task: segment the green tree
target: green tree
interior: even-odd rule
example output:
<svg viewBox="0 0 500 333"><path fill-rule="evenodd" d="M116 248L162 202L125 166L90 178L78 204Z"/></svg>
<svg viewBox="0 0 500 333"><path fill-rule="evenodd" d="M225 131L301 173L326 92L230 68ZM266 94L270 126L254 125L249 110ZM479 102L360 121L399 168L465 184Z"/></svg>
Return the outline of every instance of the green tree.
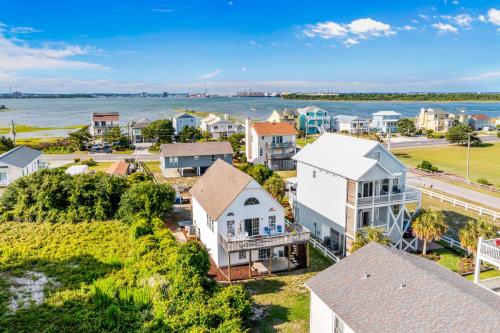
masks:
<svg viewBox="0 0 500 333"><path fill-rule="evenodd" d="M210 141L211 137L212 139L212 134L210 132L206 131L202 131L202 138L206 141Z"/></svg>
<svg viewBox="0 0 500 333"><path fill-rule="evenodd" d="M92 137L89 131L89 126L86 126L76 131L68 133L68 140L70 143L70 145L79 150L85 150L85 148L87 144L92 138Z"/></svg>
<svg viewBox="0 0 500 333"><path fill-rule="evenodd" d="M164 143L172 143L175 131L172 124L172 121L168 119L161 119L152 122L146 127L142 131L143 136L148 139L151 139L161 144Z"/></svg>
<svg viewBox="0 0 500 333"><path fill-rule="evenodd" d="M472 130L472 128L464 124L459 124L452 127L446 132L445 136L447 140L451 143L456 143L459 145L467 144L468 139L469 134L471 139L471 144L478 144L482 141L477 137L477 133Z"/></svg>
<svg viewBox="0 0 500 333"><path fill-rule="evenodd" d="M480 236L481 237L488 239L489 238L493 238L497 236L497 227L490 223L480 219L476 220L469 220L464 227L459 230L459 239L462 246L467 249L473 254L475 259L477 251L477 244Z"/></svg>
<svg viewBox="0 0 500 333"><path fill-rule="evenodd" d="M418 215L415 219L412 224L412 228L414 236L415 236L423 241L423 255L427 255L427 244L429 241L438 240L444 235L448 228L446 223L444 213L434 211L430 210L421 210Z"/></svg>
<svg viewBox="0 0 500 333"><path fill-rule="evenodd" d="M270 178L273 174L273 171L263 165L259 164L248 168L246 172L251 176L261 185L263 185L266 180Z"/></svg>
<svg viewBox="0 0 500 333"><path fill-rule="evenodd" d="M10 150L14 148L14 143L12 139L4 136L1 136L0 139L0 153L2 153Z"/></svg>
<svg viewBox="0 0 500 333"><path fill-rule="evenodd" d="M114 127L104 133L103 138L106 142L111 143L112 143L114 147L121 148L127 148L131 146L130 140L128 136L123 134L119 127Z"/></svg>
<svg viewBox="0 0 500 333"><path fill-rule="evenodd" d="M198 128L191 126L184 126L177 136L175 141L186 143L199 141L202 137L202 131Z"/></svg>
<svg viewBox="0 0 500 333"><path fill-rule="evenodd" d="M285 183L283 179L279 176L276 174L274 174L266 180L263 185L263 188L271 194L274 198L280 202L283 200L285 193Z"/></svg>
<svg viewBox="0 0 500 333"><path fill-rule="evenodd" d="M151 181L145 181L133 185L125 192L121 198L119 212L119 216L126 220L130 221L135 217L140 217L150 219L158 217L161 218L172 209L175 199L175 191L171 185L167 184L158 184Z"/></svg>
<svg viewBox="0 0 500 333"><path fill-rule="evenodd" d="M397 121L396 126L397 124L397 131L402 134L406 136L410 136L414 134L416 131L414 120L409 118L402 118Z"/></svg>
<svg viewBox="0 0 500 333"><path fill-rule="evenodd" d="M355 239L352 243L351 252L357 251L364 246L373 241L385 245L389 245L391 241L389 237L384 234L384 230L381 228L372 227L368 227L363 230L359 230L356 232Z"/></svg>
<svg viewBox="0 0 500 333"><path fill-rule="evenodd" d="M228 139L227 139L230 143L234 152L236 158L240 159L242 156L241 146L243 145L243 140L245 137L245 135L241 133L235 133L228 137Z"/></svg>
<svg viewBox="0 0 500 333"><path fill-rule="evenodd" d="M127 177L127 179L130 185L131 185L145 181L151 181L153 180L153 176L150 175L142 172L135 172L133 173Z"/></svg>

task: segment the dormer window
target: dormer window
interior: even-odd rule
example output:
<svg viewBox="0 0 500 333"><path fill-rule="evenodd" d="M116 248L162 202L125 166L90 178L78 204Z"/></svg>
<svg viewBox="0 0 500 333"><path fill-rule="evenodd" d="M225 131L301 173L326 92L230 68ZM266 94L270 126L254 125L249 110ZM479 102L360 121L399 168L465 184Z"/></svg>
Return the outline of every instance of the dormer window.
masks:
<svg viewBox="0 0 500 333"><path fill-rule="evenodd" d="M378 161L380 161L380 159L381 153L379 151L375 151L373 154L373 158Z"/></svg>
<svg viewBox="0 0 500 333"><path fill-rule="evenodd" d="M252 205L258 205L259 203L259 201L254 197L250 197L252 198L248 198L245 202L244 204L245 206Z"/></svg>

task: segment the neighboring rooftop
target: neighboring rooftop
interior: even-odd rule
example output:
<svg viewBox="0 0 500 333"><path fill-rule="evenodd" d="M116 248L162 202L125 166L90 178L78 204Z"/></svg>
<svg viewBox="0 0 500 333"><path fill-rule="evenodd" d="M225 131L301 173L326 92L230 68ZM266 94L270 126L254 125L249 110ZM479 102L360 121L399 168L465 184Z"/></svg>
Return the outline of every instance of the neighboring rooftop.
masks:
<svg viewBox="0 0 500 333"><path fill-rule="evenodd" d="M189 192L204 209L211 218L217 220L226 209L234 200L246 187L253 179L252 177L243 172L222 160L218 159L194 185Z"/></svg>
<svg viewBox="0 0 500 333"><path fill-rule="evenodd" d="M251 124L257 134L260 136L277 135L297 135L298 133L294 126L288 123L284 122L258 122Z"/></svg>
<svg viewBox="0 0 500 333"><path fill-rule="evenodd" d="M231 124L231 121L228 120L226 115L222 118L214 114L210 114L210 115L202 119L202 123L207 123L205 124L212 125L218 123L222 123Z"/></svg>
<svg viewBox="0 0 500 333"><path fill-rule="evenodd" d="M377 160L364 156L376 147L380 146L384 149L377 141L370 140L344 135L329 133L325 133L318 138L315 142L307 145L293 157L294 160L308 164L344 177L353 180L357 181L370 170L374 166L378 164ZM404 167L395 157L395 161L400 164L403 169Z"/></svg>
<svg viewBox="0 0 500 333"><path fill-rule="evenodd" d="M121 161L122 162L116 162L111 164L108 168L106 172L107 173L111 175L122 176L124 176L128 174L129 167L129 163Z"/></svg>
<svg viewBox="0 0 500 333"><path fill-rule="evenodd" d="M358 116L344 115L337 115L339 116L335 116L334 119L341 122L347 122L364 121L369 121L366 119Z"/></svg>
<svg viewBox="0 0 500 333"><path fill-rule="evenodd" d="M74 165L69 167L65 170L65 174L66 173L73 176L74 175L85 173L87 173L88 169L88 166L86 165Z"/></svg>
<svg viewBox="0 0 500 333"><path fill-rule="evenodd" d="M490 118L490 117L484 114L475 114L471 115L472 118L476 120L489 120Z"/></svg>
<svg viewBox="0 0 500 333"><path fill-rule="evenodd" d="M181 112L183 113L178 113L172 117L177 119L180 118L194 118L196 117L192 115L185 112Z"/></svg>
<svg viewBox="0 0 500 333"><path fill-rule="evenodd" d="M95 121L118 121L119 119L119 112L108 112L104 113L94 112L92 114L92 120Z"/></svg>
<svg viewBox="0 0 500 333"><path fill-rule="evenodd" d="M166 144L162 144L160 148L161 155L165 157L197 156L215 155L228 154L234 154L231 144L227 141L220 142L202 142L188 143Z"/></svg>
<svg viewBox="0 0 500 333"><path fill-rule="evenodd" d="M383 110L372 114L374 116L400 116L403 114L390 110Z"/></svg>
<svg viewBox="0 0 500 333"><path fill-rule="evenodd" d="M297 111L300 114L304 114L310 112L317 112L319 111L326 112L325 110L320 108L316 106L309 106L302 108L298 108Z"/></svg>
<svg viewBox="0 0 500 333"><path fill-rule="evenodd" d="M141 129L147 127L152 121L148 119L144 118L143 118L134 123L132 126L133 129Z"/></svg>
<svg viewBox="0 0 500 333"><path fill-rule="evenodd" d="M0 155L0 162L8 165L17 166L15 167L23 168L27 166L31 163L37 158L43 154L43 152L26 146L18 146L11 150Z"/></svg>
<svg viewBox="0 0 500 333"><path fill-rule="evenodd" d="M498 332L500 327L500 297L494 293L469 281L455 273L430 260L373 242L369 244L312 278L306 281L306 286L320 298L340 319L356 333L371 332L416 332L423 333L438 332L442 333L463 332Z"/></svg>

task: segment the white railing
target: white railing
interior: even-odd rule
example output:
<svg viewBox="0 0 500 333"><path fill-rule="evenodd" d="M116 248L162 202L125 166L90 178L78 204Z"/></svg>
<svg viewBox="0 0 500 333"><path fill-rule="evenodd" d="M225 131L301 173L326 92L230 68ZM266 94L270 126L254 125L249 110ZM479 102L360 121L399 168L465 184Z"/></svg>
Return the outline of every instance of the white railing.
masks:
<svg viewBox="0 0 500 333"><path fill-rule="evenodd" d="M341 259L338 257L332 252L323 245L317 240L310 236L309 241L313 248L317 249L321 254L335 262L337 262Z"/></svg>
<svg viewBox="0 0 500 333"><path fill-rule="evenodd" d="M498 212L476 205L461 201L457 199L446 196L426 189L410 186L421 191L423 193L427 195L431 198L436 198L443 202L443 201L451 203L454 207L463 207L467 211L472 211L477 212L480 216L485 215L491 216L495 220L500 217L500 212Z"/></svg>
<svg viewBox="0 0 500 333"><path fill-rule="evenodd" d="M357 198L357 205L360 206L382 204L392 202L411 201L415 201L419 200L420 196L420 191L417 189L408 189L399 193L395 193L383 195L374 195L376 196Z"/></svg>
<svg viewBox="0 0 500 333"><path fill-rule="evenodd" d="M450 245L451 248L458 248L464 251L469 252L466 248L462 247L460 242L450 237L446 236L442 236L441 239L441 240L449 245Z"/></svg>
<svg viewBox="0 0 500 333"><path fill-rule="evenodd" d="M497 263L497 265L500 265L500 248L495 245L495 239L490 239L492 240L484 240L480 243L480 247L478 252L480 256L484 257Z"/></svg>

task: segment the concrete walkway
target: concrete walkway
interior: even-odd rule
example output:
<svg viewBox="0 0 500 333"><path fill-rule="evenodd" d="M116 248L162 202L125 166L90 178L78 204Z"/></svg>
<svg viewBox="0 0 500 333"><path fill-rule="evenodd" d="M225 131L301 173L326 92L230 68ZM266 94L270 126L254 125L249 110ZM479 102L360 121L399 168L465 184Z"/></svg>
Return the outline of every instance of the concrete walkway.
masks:
<svg viewBox="0 0 500 333"><path fill-rule="evenodd" d="M412 173L407 173L407 183L413 186L422 187L429 189L432 184L432 189L450 194L450 195L468 200L477 203L478 206L487 206L500 211L500 198L470 189L448 183L429 176L422 176Z"/></svg>

